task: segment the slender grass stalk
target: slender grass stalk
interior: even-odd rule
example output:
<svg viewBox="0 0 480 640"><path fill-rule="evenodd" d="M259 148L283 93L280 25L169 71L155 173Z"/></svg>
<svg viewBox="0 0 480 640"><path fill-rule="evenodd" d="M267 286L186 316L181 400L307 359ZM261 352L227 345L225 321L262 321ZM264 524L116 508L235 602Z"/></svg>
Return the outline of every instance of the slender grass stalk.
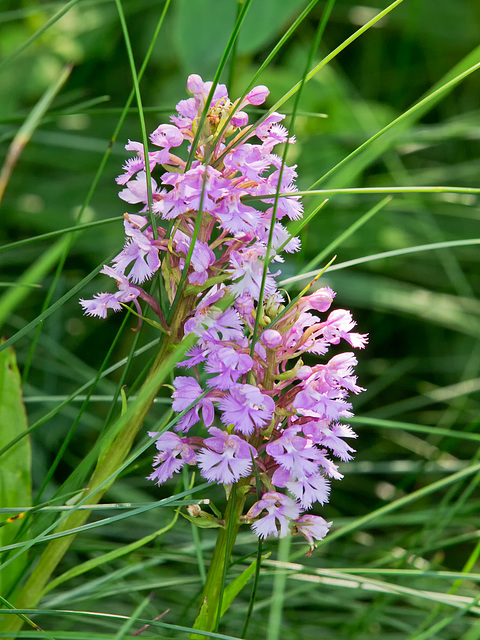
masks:
<svg viewBox="0 0 480 640"><path fill-rule="evenodd" d="M236 490L231 492L224 515L225 526L220 529L211 561L205 585L202 593L200 610L193 626L195 630L214 631L218 625L221 607L222 595L226 573L233 547L240 525L240 517L243 513L248 488L246 482L241 479L236 485ZM202 635L193 633L190 637L195 640L202 639Z"/></svg>
<svg viewBox="0 0 480 640"><path fill-rule="evenodd" d="M344 526L331 533L322 544L328 544L354 530L359 528L384 515L399 508L409 504L422 497L438 491L474 474L480 470L480 463L477 463L448 476L419 489L410 494L393 501L388 504L373 511L363 517L356 519L353 523Z"/></svg>
<svg viewBox="0 0 480 640"><path fill-rule="evenodd" d="M114 479L122 462L128 454L151 406L166 376L183 354L183 349L175 349L181 339L181 323L190 304L189 299L185 299L178 305L178 312L172 320L170 339L162 341L155 361L136 401L116 423L114 431L109 434L108 441L103 443L104 449L99 453L96 467L88 483L88 489L82 503L97 504ZM53 572L72 543L73 535L54 540L48 544L33 572L15 599L15 606L20 609L37 604ZM89 512L77 510L65 518L61 525L56 529L56 533L80 527L89 516ZM23 624L22 618L13 616L6 619L6 625L2 630L10 632L18 630ZM185 342L191 343L191 339Z"/></svg>
<svg viewBox="0 0 480 640"><path fill-rule="evenodd" d="M480 238L467 239L448 241L409 247L383 252L379 254L373 254L340 263L333 264L327 269L330 271L336 271L378 260L418 253L446 248L463 247L475 246L480 244ZM282 285L288 285L317 276L320 270L307 271L307 267L305 267L305 272L282 281ZM322 251L308 266L309 267L319 261L320 257L323 258L326 252ZM380 209L375 207L365 215L371 218L372 212L375 213ZM337 241L331 245L330 250L333 250L341 241L340 236ZM364 221L363 216L356 227L357 229Z"/></svg>
<svg viewBox="0 0 480 640"><path fill-rule="evenodd" d="M8 274L23 273L16 286L6 286L0 316L10 338L0 349L15 344L29 383L24 386L32 426L12 441L0 444L0 456L7 456L18 441L35 433L39 450L37 480L44 461L54 461L37 482L44 501L26 509L1 510L0 527L22 514L23 534L3 549L6 565L31 549L31 572L22 590L1 596L0 636L110 640L151 635L231 640L232 636L253 637L288 640L314 632L320 637L434 640L438 637L479 640L479 577L478 460L471 453L480 440L478 417L480 307L475 297L478 206L477 115L475 102L480 50L474 39L477 14L467 3L455 12L455 25L464 36L449 47L448 0L440 0L434 18L425 4L400 0L378 9L342 5L329 26L327 55L302 74L300 61L311 46L322 8L334 4L308 0L277 29L266 32L272 50L237 39L242 28L260 38L259 25L248 25L250 2L228 0L215 6L220 16L228 2L237 7L237 18L207 101L228 69L228 83L250 88L262 72L272 94L282 96L263 118L292 98L302 156L297 160L312 187L301 193L312 210L302 221L288 225L292 236L301 231L307 260L287 263L283 283L286 289L303 282L303 293L325 272L325 283L337 289L339 306L354 304L362 309L361 331L372 332L360 382L372 391L358 402L368 414L347 421L359 432L357 462L349 466L336 503L324 506L326 519L334 519L333 530L308 561L298 538L282 543L284 555L267 558L279 541L259 543L254 568L252 534L238 529L248 487L241 481L227 500L215 549L214 530L194 528L178 517L181 504L193 504L198 491L185 466L182 485L167 503L178 511L159 526L149 489L123 475L135 463L143 477L143 441L129 453L158 390L187 344L182 340L181 314L195 305L183 290L193 250L191 244L170 314L164 288L162 311L172 322L172 335L137 348L149 328L121 344L121 329L116 338L123 357L110 365L111 349L96 375L84 362L96 359L84 349L98 344L94 326L69 315L69 302L99 272L101 265L52 305L50 299L61 273L68 285L99 251L97 237L88 247L84 236L70 252L78 231L100 228L119 218L67 226L72 194L81 202L81 176L96 167L93 150L62 147L63 116L75 114L90 118L95 142L109 145L82 207L86 207L98 185L120 127L127 114L172 113L164 104L176 89L176 72L206 74L202 53L195 68L183 69L182 51L195 47L197 32L178 43L178 22L190 7L190 0L160 3L89 0L72 0L0 13L0 22L12 21L12 31L2 40L5 56L0 68L7 91L0 138L9 144L39 88L56 67L48 62L64 56L62 38L81 48L92 39L64 94L37 121L44 129L22 156L6 192L4 236L18 224L18 234L0 249ZM119 77L107 65L109 54L135 85L125 109L103 108L109 90L116 101ZM94 443L82 461L68 436L59 447L51 441L78 426ZM248 572L256 577L250 602L231 607L235 583ZM200 35L211 24L211 42L226 41L228 25L198 11ZM40 330L44 320L66 323L64 344L57 347ZM38 285L59 264L40 315L32 320ZM95 54L101 54L108 76L101 71L90 86L80 84ZM47 203L39 216L23 210L23 196L31 191ZM192 592L205 587L194 629L171 621L191 620ZM163 18L169 6L166 38L148 35L160 10ZM283 12L283 2L250 3L253 10ZM166 408L158 430L170 429L178 418ZM60 181L41 178L58 171L73 192L63 195ZM53 573L69 548L65 571L54 579ZM60 238L61 242L44 251L34 243ZM49 152L58 133L60 162ZM99 418L105 408L87 404L111 401L105 420ZM88 515L108 510L105 519L88 522ZM287 294L285 316L299 297ZM232 635L217 632L222 615ZM155 74L141 82L148 59ZM214 551L208 577L201 564ZM12 61L25 76L24 88L16 77ZM149 49L137 72L137 52ZM433 87L416 102L416 88ZM121 399L127 412L114 421ZM263 276L264 281L271 251L271 232ZM175 523L179 533L160 538ZM115 134L103 139L119 115ZM277 191L274 208L288 195ZM25 194L15 195L12 188L20 183ZM74 469L62 486L63 470ZM64 383L52 386L68 368ZM98 503L109 489L109 504ZM200 219L194 237L202 240ZM148 153L145 124L141 138ZM147 99L163 106L143 107ZM301 92L306 109L297 109ZM51 421L44 436L37 430ZM344 82L343 69L355 80ZM365 373L377 382L363 383ZM55 198L45 195L55 185ZM36 604L48 592L42 608Z"/></svg>
<svg viewBox="0 0 480 640"><path fill-rule="evenodd" d="M0 63L0 67L2 67L12 63L14 59L22 53L53 25L65 15L71 9L78 4L82 0L71 0L65 4L39 29L19 47L14 52L8 56Z"/></svg>
<svg viewBox="0 0 480 640"><path fill-rule="evenodd" d="M113 223L117 223L123 219L123 216L116 216L109 219L80 224L67 228L38 235L13 242L0 246L0 252L2 252L20 248L38 242L51 239L71 233L81 232L87 229L95 228L99 226L107 225Z"/></svg>
<svg viewBox="0 0 480 640"><path fill-rule="evenodd" d="M153 50L153 46L158 36L171 0L167 0L159 20L150 46L137 76L126 25L120 2L117 4L130 62L132 69L133 82L134 86L122 111L118 122L109 144L103 156L87 195L76 217L76 226L80 227L84 214L92 199L111 153L111 151L126 117L134 96L136 96L137 100L142 129L142 135L145 131L144 140L145 149L147 143L144 119L139 88L139 83L146 69ZM46 312L54 295L58 282L63 271L64 265L75 238L73 234L67 236L66 245L58 263L55 275L44 301L42 308L42 313ZM27 380L30 367L42 326L41 322L36 328L35 334L30 345L29 355L26 361L22 375L23 381ZM151 204L152 200L151 185L149 180L147 187L150 199L150 209L152 220ZM149 168L147 163L147 173Z"/></svg>
<svg viewBox="0 0 480 640"><path fill-rule="evenodd" d="M282 612L285 605L288 572L282 567L283 563L288 562L292 538L288 536L279 541L278 552L278 561L279 565L274 575L273 587L271 599L272 603L270 609L268 624L267 640L279 640L282 636L281 630L282 628Z"/></svg>
<svg viewBox="0 0 480 640"><path fill-rule="evenodd" d="M288 150L288 143L286 143L282 155L282 162L280 167L278 183L274 200L272 218L270 226L261 284L258 305L260 311L257 315L252 337L251 350L251 355L253 355L258 334L264 301L265 288L269 264L273 256L271 255L276 216L282 183L282 178L286 162ZM325 8L320 21L311 47L309 53L298 90L295 94L294 104L293 105L289 133L293 136L295 129L295 121L308 71L311 66L335 2L335 0L329 0Z"/></svg>
<svg viewBox="0 0 480 640"><path fill-rule="evenodd" d="M2 200L8 183L15 166L20 156L35 130L54 99L66 82L71 73L73 67L71 64L66 66L58 78L45 92L20 128L10 146L0 172L0 204Z"/></svg>
<svg viewBox="0 0 480 640"><path fill-rule="evenodd" d="M453 193L477 195L480 194L480 188L470 187L446 186L425 186L403 187L396 187L373 187L351 188L328 189L318 190L299 191L294 195L305 196L311 196L318 195L322 196L335 195L390 194L427 193ZM255 201L262 196L247 196L244 201ZM288 197L292 194L284 193L280 193L278 197Z"/></svg>

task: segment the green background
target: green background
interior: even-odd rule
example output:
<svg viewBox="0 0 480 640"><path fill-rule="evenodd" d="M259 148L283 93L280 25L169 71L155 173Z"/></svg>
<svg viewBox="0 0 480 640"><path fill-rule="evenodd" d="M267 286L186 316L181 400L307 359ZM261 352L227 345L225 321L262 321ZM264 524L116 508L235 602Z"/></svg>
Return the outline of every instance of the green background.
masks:
<svg viewBox="0 0 480 640"><path fill-rule="evenodd" d="M354 400L355 412L366 424L353 424L358 433L356 461L341 467L346 477L333 485L331 503L317 513L334 522L332 530L352 525L352 531L320 547L309 560L303 557L304 545L294 538L290 558L316 570L346 568L460 572L469 558L474 569L479 526L477 476L456 482L362 526L359 518L476 463L476 441L438 435L436 429L477 433L480 379L479 251L476 245L432 250L373 260L325 274L323 282L337 290L336 307L351 309L361 331L370 333L370 346L359 355L358 381L369 390ZM74 63L72 72L37 125L10 177L0 209L1 245L74 226L133 85L124 39L114 1L84 1L67 3L7 2L0 3L0 137L2 157L39 98L58 80L66 63ZM346 156L441 83L479 62L480 4L459 0L407 0L343 51L304 87L295 124L297 142L288 159L298 165L298 188L306 190ZM264 567L249 637L314 638L480 638L475 611L440 605L430 618L431 601L408 593L390 593L325 581L289 579L281 592L283 623L279 627L272 591L272 566ZM478 70L397 127L326 180L322 188L448 186L480 188ZM169 607L167 623L192 624L200 582L190 525L184 520L155 544L100 566L51 592L41 606L129 614L147 593L155 594L142 615L151 619ZM103 321L82 316L77 300L109 287L108 279L99 275L46 319L32 353L34 329L15 343L20 369L24 371L24 395L30 425L41 419L63 398L94 377L123 319L120 313ZM234 24L238 5L231 0L173 0L140 86L148 133L167 120L177 101L186 97L185 80L191 72L211 80ZM321 261L321 266L336 254L336 264L408 247L480 238L478 195L454 193L408 193L397 195ZM54 255L33 281L42 288L22 289L16 299L6 285L0 303L3 336L11 337L40 314L64 245L55 249L58 238L25 244L0 252L1 282L14 283L37 261ZM253 0L239 38L233 66L223 75L233 97L241 93L277 41L306 5L306 1ZM282 266L283 277L292 277L383 199L383 194L336 194L301 234L303 250ZM118 220L74 235L50 305L123 246L123 227ZM118 370L102 381L75 429L60 463L43 491L42 500L50 499L88 453L109 414L109 401L121 377ZM64 561L63 571L156 531L173 517L165 508L79 535ZM325 3L319 2L258 79L271 90L268 108L301 78ZM142 140L137 112L132 106L82 218L82 224L121 216L126 209L114 180L129 154L123 148L128 139ZM74 400L32 434L34 499L78 413L80 402ZM377 1L364 5L336 0L315 60L320 61L388 3ZM138 70L150 45L164 2L133 0L122 2ZM143 503L170 495L175 483L158 489L145 482L153 453L151 449L111 488L106 501ZM427 591L437 605L453 586L454 578L389 574L370 577L401 588ZM50 630L116 634L120 621L89 619L84 615L51 614L41 625ZM239 635L249 598L248 588L227 614L222 632ZM115 348L112 363L128 355L135 335L126 329ZM126 382L130 391L148 359L135 358ZM257 552L247 528L238 548L238 557ZM476 581L462 582L458 595L480 597ZM423 432L391 427L368 418L419 425ZM208 558L215 532L201 531L202 548ZM160 402L151 412L150 429L162 417L165 405ZM137 347L157 337L154 329L144 329ZM308 213L322 198L305 196L305 208ZM277 541L265 545L277 559ZM166 637L187 637L162 630ZM281 109L289 114L292 99Z"/></svg>

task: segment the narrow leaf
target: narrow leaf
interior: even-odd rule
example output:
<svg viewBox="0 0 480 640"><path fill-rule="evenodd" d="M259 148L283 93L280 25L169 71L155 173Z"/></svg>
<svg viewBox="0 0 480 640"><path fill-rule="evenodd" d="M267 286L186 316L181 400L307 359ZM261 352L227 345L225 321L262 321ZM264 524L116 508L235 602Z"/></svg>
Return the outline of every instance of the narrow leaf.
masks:
<svg viewBox="0 0 480 640"><path fill-rule="evenodd" d="M27 425L25 410L22 400L20 377L13 349L9 348L0 353L0 432L2 441L7 443L25 432ZM0 504L5 507L31 506L31 456L30 441L28 437L24 437L12 447L0 466ZM25 555L10 564L5 570L0 572L0 592L7 595L16 582L21 576L27 560ZM0 547L13 543L22 525L22 513L11 517L0 530Z"/></svg>
<svg viewBox="0 0 480 640"><path fill-rule="evenodd" d="M223 596L221 616L223 616L230 606L235 598L245 586L255 572L257 563L257 559L255 559L250 566L245 569L242 573L226 586Z"/></svg>

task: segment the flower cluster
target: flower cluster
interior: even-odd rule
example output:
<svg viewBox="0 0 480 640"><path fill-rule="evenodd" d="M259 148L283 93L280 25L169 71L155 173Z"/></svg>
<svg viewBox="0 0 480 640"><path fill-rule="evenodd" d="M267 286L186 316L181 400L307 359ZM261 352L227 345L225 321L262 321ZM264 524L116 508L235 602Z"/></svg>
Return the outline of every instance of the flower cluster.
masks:
<svg viewBox="0 0 480 640"><path fill-rule="evenodd" d="M365 347L367 337L353 331L355 324L349 310L330 310L335 293L327 286L288 304L277 287L276 276L269 268L271 262L282 262L281 251L294 252L300 248L300 241L290 236L281 221L299 219L303 208L295 186L296 166L288 166L272 151L277 144L295 142L280 121L285 117L275 112L250 126L244 106L262 104L268 95L267 87L257 86L240 101L230 102L225 85L217 85L208 105L212 84L193 74L186 84L193 97L179 102L169 124L161 124L149 138L159 150L148 153L149 172L161 167L164 173L147 188L146 160L142 144L129 141L126 148L138 154L127 162L117 181L123 188L119 196L130 204L144 205L139 214L152 210L160 222L154 229L145 215L125 214L126 246L102 272L116 280L119 290L114 294L102 293L80 302L87 314L105 317L108 309L119 311L124 303L133 302L141 316L140 300L148 304L166 326L159 302L139 286L160 270L170 305L181 296L187 301L181 320L181 335L193 333L198 340L180 364L182 372L174 378L173 410L182 414L172 432L152 433L158 451L150 479L161 485L186 465L198 465L201 475L209 481L228 485L241 482L246 491L262 490L261 496L243 517L259 537L284 536L289 531L300 532L313 548L315 539L322 539L330 526L322 517L303 513L315 504L328 502L331 478L342 478L332 456L343 461L351 460L353 449L346 441L357 436L343 420L352 415L348 395L360 393L353 370L357 360L351 351L325 358L331 347L345 342L352 349Z"/></svg>

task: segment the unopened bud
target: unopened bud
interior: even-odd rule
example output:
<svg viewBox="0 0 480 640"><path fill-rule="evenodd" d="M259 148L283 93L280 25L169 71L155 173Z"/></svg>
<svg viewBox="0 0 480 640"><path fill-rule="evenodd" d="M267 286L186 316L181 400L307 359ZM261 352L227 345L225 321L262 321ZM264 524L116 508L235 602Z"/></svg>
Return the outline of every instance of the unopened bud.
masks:
<svg viewBox="0 0 480 640"><path fill-rule="evenodd" d="M197 74L191 74L187 80L187 88L189 92L195 95L204 92L204 83L201 77Z"/></svg>
<svg viewBox="0 0 480 640"><path fill-rule="evenodd" d="M306 365L303 365L298 369L297 374L298 379L302 380L306 380L313 372L312 368Z"/></svg>
<svg viewBox="0 0 480 640"><path fill-rule="evenodd" d="M308 300L311 307L316 310L322 312L327 311L330 307L334 298L335 294L330 287L327 287L319 289L309 296L308 295Z"/></svg>
<svg viewBox="0 0 480 640"><path fill-rule="evenodd" d="M275 348L281 344L282 340L282 335L277 331L273 329L268 329L263 332L261 336L261 340L266 347L271 348Z"/></svg>
<svg viewBox="0 0 480 640"><path fill-rule="evenodd" d="M269 91L267 87L263 85L260 85L255 87L246 95L245 100L246 104L259 105L265 101L269 94Z"/></svg>

